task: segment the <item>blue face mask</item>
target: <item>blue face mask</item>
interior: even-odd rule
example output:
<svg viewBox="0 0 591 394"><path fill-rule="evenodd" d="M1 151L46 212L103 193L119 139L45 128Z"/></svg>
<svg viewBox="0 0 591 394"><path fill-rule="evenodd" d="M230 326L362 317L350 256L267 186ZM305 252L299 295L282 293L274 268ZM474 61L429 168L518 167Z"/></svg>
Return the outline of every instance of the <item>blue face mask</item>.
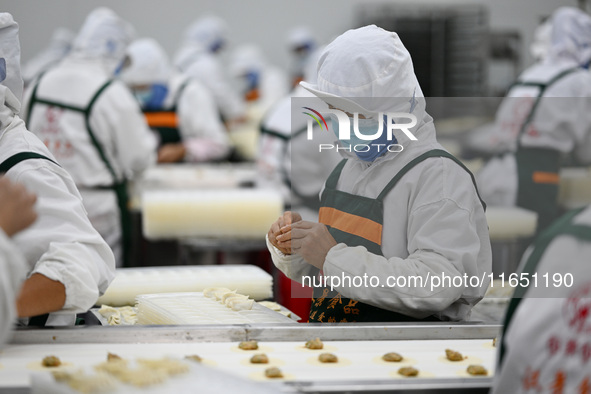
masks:
<svg viewBox="0 0 591 394"><path fill-rule="evenodd" d="M162 109L164 101L167 96L168 92L168 86L161 84L152 84L149 89L141 90L135 90L134 93L135 96L143 110L155 110Z"/></svg>
<svg viewBox="0 0 591 394"><path fill-rule="evenodd" d="M340 140L345 147L351 147L351 151L355 153L360 160L372 162L377 158L388 152L387 148L391 145L398 143L394 135L392 140L388 140L387 135L387 119L385 115L383 117L383 128L380 137L371 141L360 139L355 133L353 128L354 126L353 119L350 117L350 132L351 138L348 140ZM378 130L378 121L371 119L358 119L358 130L363 135L374 135ZM333 131L338 137L338 121L334 115L331 119ZM356 151L355 146L358 146Z"/></svg>
<svg viewBox="0 0 591 394"><path fill-rule="evenodd" d="M246 84L246 91L245 93L258 88L259 84L259 73L255 71L250 71L244 75L245 80Z"/></svg>
<svg viewBox="0 0 591 394"><path fill-rule="evenodd" d="M225 41L220 39L211 44L209 48L212 53L216 53L220 51L221 51L224 46L225 42L223 42Z"/></svg>

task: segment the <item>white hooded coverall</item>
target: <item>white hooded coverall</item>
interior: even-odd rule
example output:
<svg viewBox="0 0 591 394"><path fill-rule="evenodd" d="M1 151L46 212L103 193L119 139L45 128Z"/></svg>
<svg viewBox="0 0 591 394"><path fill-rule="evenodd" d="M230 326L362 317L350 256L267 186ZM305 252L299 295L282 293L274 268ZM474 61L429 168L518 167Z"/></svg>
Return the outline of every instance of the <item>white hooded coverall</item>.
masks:
<svg viewBox="0 0 591 394"><path fill-rule="evenodd" d="M225 119L229 121L245 116L246 108L244 102L238 94L230 85L224 72L222 65L215 53L211 51L216 42L224 42L226 38L226 25L220 18L208 16L197 20L186 29L183 41L174 58L174 66L186 75L196 79L203 83L214 97L217 107Z"/></svg>
<svg viewBox="0 0 591 394"><path fill-rule="evenodd" d="M257 184L261 187L274 188L282 191L286 205L290 205L292 210L298 212L304 220L318 221L318 210L320 202L319 193L323 186L326 179L342 158L335 150L320 151L319 144L335 144L335 135L319 129L310 117L304 114L305 109L299 105L308 102L304 98L316 97L301 86L297 86L289 95L283 98L269 110L261 124L261 133L257 163L258 175ZM314 64L306 67L305 80L312 83L316 83L316 61L321 53L317 50L313 56ZM307 126L309 121L313 122L314 132L314 140L307 140Z"/></svg>
<svg viewBox="0 0 591 394"><path fill-rule="evenodd" d="M167 117L156 118L157 123L166 126L167 119L174 119L177 123L173 127L178 129L179 136L187 151L184 160L188 162L203 162L224 159L230 151L230 143L226 130L219 117L219 113L212 95L206 87L196 79L177 73L173 73L164 49L153 39L145 38L134 41L127 50L132 64L123 71L121 78L131 87L144 85L161 84L167 86L168 91L160 109L150 109L151 113L171 115ZM164 123L158 120L163 119Z"/></svg>
<svg viewBox="0 0 591 394"><path fill-rule="evenodd" d="M490 128L480 143L494 148L494 152L511 152L492 159L477 175L477 181L483 199L491 205L512 206L517 205L519 188L518 169L515 153L519 146L529 149L548 149L548 156L572 153L574 159L582 164L591 164L591 74L583 68L591 59L591 16L573 8L564 7L556 11L552 17L552 40L548 55L543 61L524 71L501 105L497 113L494 127ZM555 82L546 87L536 107L531 109L541 91L535 84L547 84L554 78ZM534 110L532 119L527 123L527 116ZM526 121L525 133L519 134ZM557 179L548 179L556 185Z"/></svg>
<svg viewBox="0 0 591 394"><path fill-rule="evenodd" d="M381 235L381 255L371 253L363 246L351 247L341 242L330 249L324 262L323 275L331 277L379 277L379 286L335 286L336 290L345 297L389 311L419 319L431 316L444 320L464 320L469 318L471 307L482 298L488 285L487 275L491 269L491 250L484 210L468 172L451 160L444 158L431 158L417 165L405 175L383 201L383 223ZM425 112L425 102L413 70L410 55L396 35L372 25L346 32L326 47L318 64L318 83L303 85L328 103L344 111L343 102L369 103L373 112L411 112L418 118L418 125L411 129L419 141L412 141L400 134L395 136L404 149L401 153L388 153L370 162L359 160L352 154L347 154L348 160L338 181L337 190L356 196L374 199L403 167L421 154L434 149L442 149L436 140L432 118ZM268 242L274 264L291 279L302 283L303 276L315 276L319 271L298 255L284 255ZM387 285L388 277L419 277L425 280L429 277L444 275L451 277L465 276L482 278L477 285L414 286L409 280L404 286ZM391 102L382 98L396 98L397 107L390 107Z"/></svg>
<svg viewBox="0 0 591 394"><path fill-rule="evenodd" d="M561 218L542 235L525 254L518 272L529 281L529 288L517 288L525 291L512 301L509 310L518 302L511 318L505 322L504 334L497 342L499 357L503 355L496 372L492 392L493 394L546 392L563 393L585 393L591 389L591 335L591 266L589 258L591 254L591 206L585 209L570 212Z"/></svg>
<svg viewBox="0 0 591 394"><path fill-rule="evenodd" d="M49 159L28 159L13 166L5 173L12 181L22 184L31 192L37 195L36 211L39 217L34 224L13 237L16 248L24 254L28 275L41 274L52 280L60 282L65 286L66 298L63 310L73 313L65 315L49 315L47 325L74 324L74 313L86 312L105 291L114 276L115 264L113 253L89 221L79 193L72 178L65 169L54 163L55 158L38 138L27 130L23 121L18 115L21 105L19 99L22 94L22 80L20 76L20 48L18 40L18 27L9 13L0 14L0 41L7 66L7 78L0 86L0 164L19 153L30 152L42 155ZM6 289L17 287L17 282L11 282ZM20 263L17 255L10 264ZM6 258L13 258L14 254L9 251ZM14 273L8 276L14 278L20 276ZM2 281L8 280L3 274Z"/></svg>
<svg viewBox="0 0 591 394"><path fill-rule="evenodd" d="M112 79L113 73L124 57L126 48L132 37L131 27L108 9L102 8L91 13L75 41L71 54L59 65L43 75L30 91L26 100L28 126L49 148L58 161L71 175L80 190L91 222L112 248L117 258L118 265L122 264L122 239L121 216L116 193L110 188L121 185L156 162L156 140L149 129L137 102L127 87L120 81ZM37 102L31 106L31 98L34 92ZM86 116L80 111L92 107Z"/></svg>

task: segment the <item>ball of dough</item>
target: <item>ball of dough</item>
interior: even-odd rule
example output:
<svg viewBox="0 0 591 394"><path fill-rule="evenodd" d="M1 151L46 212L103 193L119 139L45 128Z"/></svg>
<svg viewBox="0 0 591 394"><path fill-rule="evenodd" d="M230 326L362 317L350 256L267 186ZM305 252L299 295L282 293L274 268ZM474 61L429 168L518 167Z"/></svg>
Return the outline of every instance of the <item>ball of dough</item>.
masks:
<svg viewBox="0 0 591 394"><path fill-rule="evenodd" d="M307 341L305 344L305 347L309 349L323 349L323 345L322 341L318 338L315 338L315 339Z"/></svg>
<svg viewBox="0 0 591 394"><path fill-rule="evenodd" d="M251 340L253 341L246 341L240 342L239 347L240 349L245 350L257 350L258 348L258 342L255 340Z"/></svg>
<svg viewBox="0 0 591 394"><path fill-rule="evenodd" d="M336 363L339 361L338 360L337 356L331 353L323 353L319 355L318 360L322 363Z"/></svg>
<svg viewBox="0 0 591 394"><path fill-rule="evenodd" d="M446 349L445 352L446 352L446 356L449 361L453 361L455 362L464 360L464 358L462 354L458 352L448 349Z"/></svg>
<svg viewBox="0 0 591 394"><path fill-rule="evenodd" d="M412 377L417 376L419 371L416 369L412 367L403 367L398 370L398 373L403 376L410 377Z"/></svg>
<svg viewBox="0 0 591 394"><path fill-rule="evenodd" d="M390 352L383 355L382 358L384 361L391 362L399 362L403 360L403 357L399 354L394 352Z"/></svg>
<svg viewBox="0 0 591 394"><path fill-rule="evenodd" d="M469 367L468 365L467 372L471 375L488 375L488 371L481 365L470 365Z"/></svg>
<svg viewBox="0 0 591 394"><path fill-rule="evenodd" d="M45 356L42 361L42 365L45 367L57 367L61 365L61 361L58 357L54 356Z"/></svg>
<svg viewBox="0 0 591 394"><path fill-rule="evenodd" d="M265 370L265 376L268 378L283 378L283 375L280 369L276 367L270 367Z"/></svg>
<svg viewBox="0 0 591 394"><path fill-rule="evenodd" d="M256 354L251 357L250 362L254 364L266 364L270 361L269 360L266 354L260 353L262 354Z"/></svg>

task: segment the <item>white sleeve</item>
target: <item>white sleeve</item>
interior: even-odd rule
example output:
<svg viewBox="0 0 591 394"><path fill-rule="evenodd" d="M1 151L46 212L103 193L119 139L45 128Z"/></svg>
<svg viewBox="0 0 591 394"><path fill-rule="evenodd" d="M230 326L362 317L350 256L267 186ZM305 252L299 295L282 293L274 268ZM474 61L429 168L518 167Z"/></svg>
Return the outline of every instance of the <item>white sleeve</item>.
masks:
<svg viewBox="0 0 591 394"><path fill-rule="evenodd" d="M38 218L32 226L16 235L13 239L19 249L23 251L29 265L29 275L37 273L64 284L66 292L66 301L63 309L76 313L86 311L93 306L99 296L103 294L114 277L115 263L113 254L107 244L90 223L72 178L64 170L45 160L28 160L12 168L7 174L12 180L23 185L32 193L37 195L36 210Z"/></svg>
<svg viewBox="0 0 591 394"><path fill-rule="evenodd" d="M27 265L24 258L11 242L4 232L0 229L0 345L6 343L10 335L12 326L16 317L16 299L19 293L21 285L26 275L27 269Z"/></svg>
<svg viewBox="0 0 591 394"><path fill-rule="evenodd" d="M296 255L285 255L274 246L270 242L267 235L266 239L267 247L271 255L274 265L289 278L299 283L303 282L302 276L306 276L312 278L318 274L319 270L315 267L309 264L302 258Z"/></svg>
<svg viewBox="0 0 591 394"><path fill-rule="evenodd" d="M349 277L368 277L367 284L372 276L378 277L381 283L377 286L366 285L356 286L339 286L335 287L343 296L357 300L385 309L394 311L418 318L423 318L444 310L460 298L471 298L465 294L471 294L474 304L483 294L489 283L475 289L458 286L435 286L431 289L431 278L445 275L452 278L466 275L482 275L484 267L479 267L477 258L481 243L471 213L457 206L454 201L446 199L416 208L409 216L407 242L410 255L406 258L392 257L388 258L368 252L363 246L349 247L342 243L335 246L329 251L324 266L324 274L328 276ZM388 283L389 278L399 278L406 281L406 285L400 281Z"/></svg>
<svg viewBox="0 0 591 394"><path fill-rule="evenodd" d="M156 163L156 152L157 142L155 137L149 128L139 105L125 85L119 81L114 81L102 94L97 101L93 110L97 112L97 116L91 115L91 122L97 119L106 119L110 135L114 145L115 159L128 178L134 177Z"/></svg>
<svg viewBox="0 0 591 394"><path fill-rule="evenodd" d="M221 159L225 157L229 153L230 145L230 141L224 126L220 120L218 111L211 93L206 88L195 81L186 86L179 99L178 105L179 127L182 135L184 144L187 150L186 160L190 162L200 162Z"/></svg>

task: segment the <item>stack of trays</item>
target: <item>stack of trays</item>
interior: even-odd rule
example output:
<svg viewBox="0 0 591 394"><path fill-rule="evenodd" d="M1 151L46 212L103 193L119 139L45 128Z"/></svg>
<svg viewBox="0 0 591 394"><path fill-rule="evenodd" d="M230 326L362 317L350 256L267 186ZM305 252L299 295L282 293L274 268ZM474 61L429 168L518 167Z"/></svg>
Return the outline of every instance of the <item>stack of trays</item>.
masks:
<svg viewBox="0 0 591 394"><path fill-rule="evenodd" d="M282 315L256 303L248 310L235 311L215 299L205 297L202 293L173 293L169 294L151 294L137 297L137 310L138 324L145 325L157 324L162 325L225 324L241 324L274 323L297 324L296 322Z"/></svg>
<svg viewBox="0 0 591 394"><path fill-rule="evenodd" d="M113 306L134 305L136 296L145 294L181 292L198 292L210 287L225 287L236 291L256 300L264 300L272 297L272 276L255 265L216 265L214 266L186 266L142 268L127 268L117 269L116 276L104 295L97 300L97 305L109 305Z"/></svg>
<svg viewBox="0 0 591 394"><path fill-rule="evenodd" d="M507 207L491 206L487 208L486 215L489 228L490 237L492 241L503 240L510 240L534 236L537 224L537 213L532 211L517 207Z"/></svg>
<svg viewBox="0 0 591 394"><path fill-rule="evenodd" d="M195 165L161 164L147 170L142 176L140 183L144 189L165 188L187 189L192 188L238 188L242 182L254 182L256 179L256 167L252 164L199 164Z"/></svg>
<svg viewBox="0 0 591 394"><path fill-rule="evenodd" d="M591 204L591 168L565 168L560 171L559 200L561 206L567 209L574 209Z"/></svg>
<svg viewBox="0 0 591 394"><path fill-rule="evenodd" d="M143 233L147 239L176 239L186 237L238 239L264 239L267 232L271 225L283 211L282 195L278 191L266 189L234 189L230 190L185 190L147 191L142 194Z"/></svg>

